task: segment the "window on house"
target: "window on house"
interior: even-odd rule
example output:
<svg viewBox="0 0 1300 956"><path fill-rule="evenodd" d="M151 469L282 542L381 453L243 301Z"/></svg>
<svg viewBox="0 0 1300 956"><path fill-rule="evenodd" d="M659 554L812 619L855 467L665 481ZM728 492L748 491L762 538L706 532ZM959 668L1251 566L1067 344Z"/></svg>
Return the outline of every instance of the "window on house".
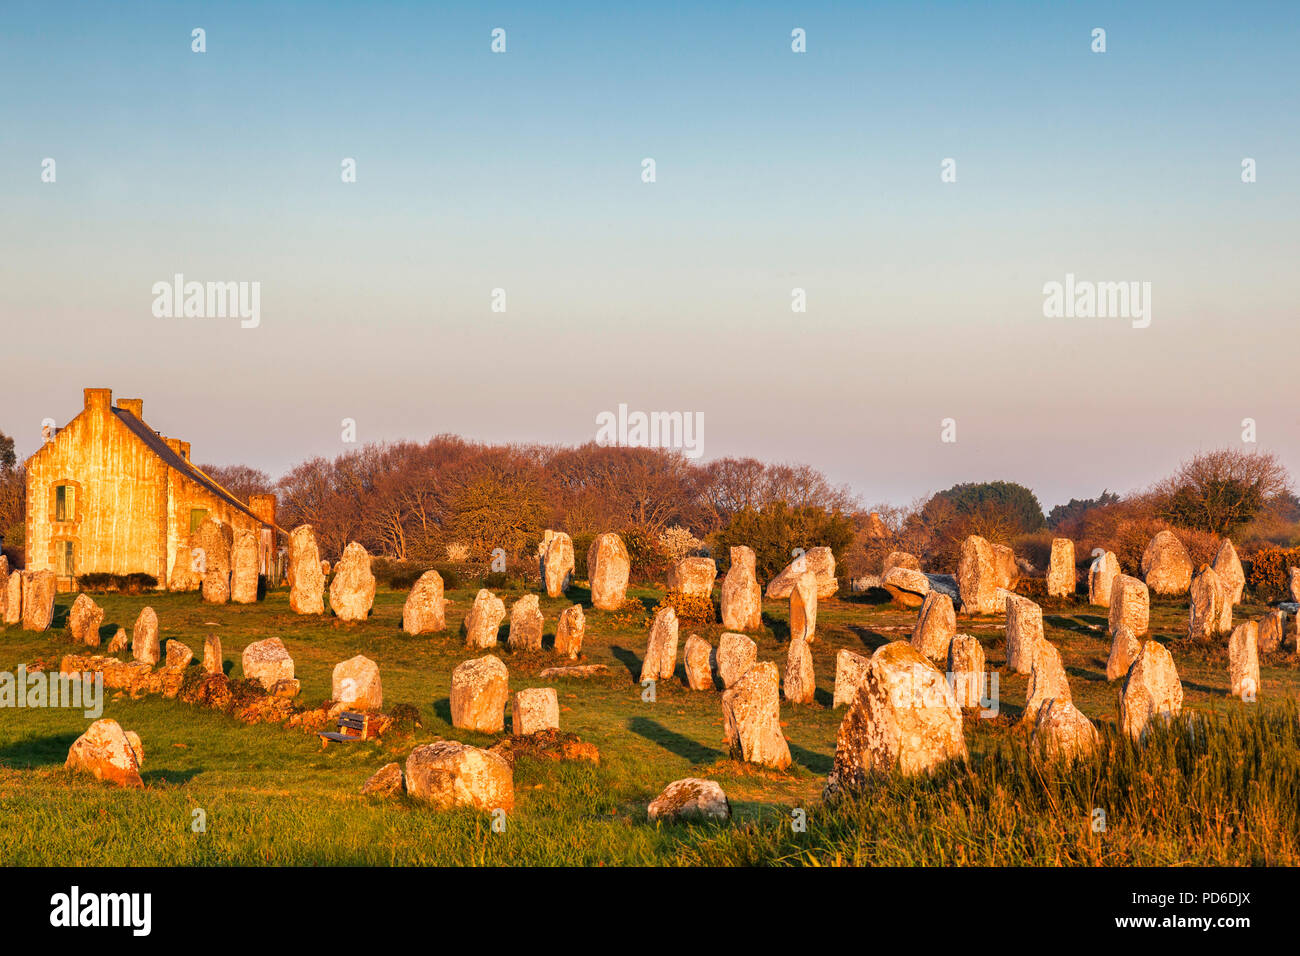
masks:
<svg viewBox="0 0 1300 956"><path fill-rule="evenodd" d="M69 485L60 485L55 488L55 521L74 521L75 511L74 487Z"/></svg>
<svg viewBox="0 0 1300 956"><path fill-rule="evenodd" d="M193 533L197 531L208 514L207 509L197 508L192 508L190 512L190 532Z"/></svg>
<svg viewBox="0 0 1300 956"><path fill-rule="evenodd" d="M59 543L58 553L59 575L71 577L75 575L74 544L72 541L64 541Z"/></svg>

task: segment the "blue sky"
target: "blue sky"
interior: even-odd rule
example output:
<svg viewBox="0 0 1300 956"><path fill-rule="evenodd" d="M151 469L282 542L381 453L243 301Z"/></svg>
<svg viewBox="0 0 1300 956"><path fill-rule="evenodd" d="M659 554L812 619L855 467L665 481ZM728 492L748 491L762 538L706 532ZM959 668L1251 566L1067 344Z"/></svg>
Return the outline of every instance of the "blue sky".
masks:
<svg viewBox="0 0 1300 956"><path fill-rule="evenodd" d="M340 419L355 418L360 441L458 433L489 440L580 442L594 438L596 414L619 407L705 413L705 455L809 461L871 500L904 501L962 480L1019 479L1051 502L1149 483L1198 449L1239 443L1243 417L1256 418L1260 442L1300 473L1294 366L1298 197L1297 107L1300 10L1295 4L1225 3L563 4L9 4L0 11L0 214L5 242L0 277L6 387L0 427L31 452L43 417L70 418L86 384L145 399L146 418L163 432L192 440L198 460L256 465L276 474L307 455L340 453ZM1090 280L1152 282L1153 324L1139 331L1122 319L1044 319L1041 286L1070 272ZM253 330L224 319L156 319L150 287L179 271L192 279L262 282L262 324ZM1240 182L1241 158L1257 159L1259 182ZM940 421L957 419L958 442L940 443ZM492 28L507 30L507 54L490 53ZM942 158L957 159L957 183L940 183ZM342 158L357 159L358 182L340 182ZM490 312L491 289L507 289L507 313ZM790 52L792 28L807 30L807 54ZM206 29L207 53L190 52L191 28ZM808 312L790 312L794 286L807 289ZM1092 28L1107 30L1107 53L1090 52ZM40 182L42 158L57 160L57 183ZM640 182L642 158L656 159L657 183Z"/></svg>

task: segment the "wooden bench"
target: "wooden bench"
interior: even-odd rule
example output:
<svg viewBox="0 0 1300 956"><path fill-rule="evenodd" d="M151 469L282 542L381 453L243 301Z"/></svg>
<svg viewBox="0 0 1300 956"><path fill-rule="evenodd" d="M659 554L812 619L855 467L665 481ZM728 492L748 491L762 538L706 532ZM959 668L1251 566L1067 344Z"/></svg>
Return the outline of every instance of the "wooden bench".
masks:
<svg viewBox="0 0 1300 956"><path fill-rule="evenodd" d="M362 714L344 711L339 715L338 732L317 732L322 741L322 749L328 746L329 742L334 741L348 742L363 741L368 739L368 716Z"/></svg>

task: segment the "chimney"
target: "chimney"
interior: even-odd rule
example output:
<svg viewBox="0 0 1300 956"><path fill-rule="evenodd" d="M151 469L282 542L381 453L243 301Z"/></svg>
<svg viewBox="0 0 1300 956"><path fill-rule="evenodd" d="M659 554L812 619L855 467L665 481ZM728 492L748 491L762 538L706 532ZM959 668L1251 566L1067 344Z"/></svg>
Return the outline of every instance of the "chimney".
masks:
<svg viewBox="0 0 1300 956"><path fill-rule="evenodd" d="M119 398L116 403L118 409L124 410L129 412L142 422L143 420L142 411L143 399L133 398Z"/></svg>
<svg viewBox="0 0 1300 956"><path fill-rule="evenodd" d="M182 448L183 443L178 439L161 436L170 450L178 456L183 457Z"/></svg>
<svg viewBox="0 0 1300 956"><path fill-rule="evenodd" d="M89 410L93 409L106 411L110 409L112 400L112 391L108 388L83 388L84 409Z"/></svg>
<svg viewBox="0 0 1300 956"><path fill-rule="evenodd" d="M249 510L263 523L274 526L276 517L276 494L252 494L249 499Z"/></svg>

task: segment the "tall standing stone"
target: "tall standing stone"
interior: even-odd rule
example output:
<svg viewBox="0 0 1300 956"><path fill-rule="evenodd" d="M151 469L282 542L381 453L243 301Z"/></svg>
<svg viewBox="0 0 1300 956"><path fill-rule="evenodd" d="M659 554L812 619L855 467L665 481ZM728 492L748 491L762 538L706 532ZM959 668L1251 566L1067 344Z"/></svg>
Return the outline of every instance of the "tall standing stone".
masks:
<svg viewBox="0 0 1300 956"><path fill-rule="evenodd" d="M290 535L288 579L291 586L290 599L291 610L300 615L324 614L324 590L325 576L318 548L312 527L305 524L294 528Z"/></svg>
<svg viewBox="0 0 1300 956"><path fill-rule="evenodd" d="M104 619L104 610L100 607L86 593L81 593L75 600L70 610L67 623L68 630L76 643L94 647L100 646L101 640L99 631Z"/></svg>
<svg viewBox="0 0 1300 956"><path fill-rule="evenodd" d="M712 671L712 648L709 642L694 634L689 636L684 645L683 654L688 687L692 690L701 691L714 689Z"/></svg>
<svg viewBox="0 0 1300 956"><path fill-rule="evenodd" d="M783 686L786 699L792 703L809 704L815 701L815 679L811 649L806 639L794 638L790 643L784 675Z"/></svg>
<svg viewBox="0 0 1300 956"><path fill-rule="evenodd" d="M1003 574L998 558L989 542L977 535L970 535L964 540L961 548L957 574L958 583L964 614L995 614L1004 609L998 597L998 589L1003 587Z"/></svg>
<svg viewBox="0 0 1300 956"><path fill-rule="evenodd" d="M730 566L722 584L721 595L721 614L723 627L731 631L752 631L761 627L761 613L762 591L756 577L756 554L747 546L735 546L730 549Z"/></svg>
<svg viewBox="0 0 1300 956"><path fill-rule="evenodd" d="M22 592L21 596L22 626L25 631L47 631L53 622L56 587L56 576L52 571L22 571Z"/></svg>
<svg viewBox="0 0 1300 956"><path fill-rule="evenodd" d="M1160 595L1172 595L1186 593L1190 585L1193 569L1190 556L1181 542L1173 532L1164 529L1155 535L1148 544L1142 557L1141 566L1149 590Z"/></svg>
<svg viewBox="0 0 1300 956"><path fill-rule="evenodd" d="M509 647L513 652L542 650L544 627L544 616L540 610L539 599L536 594L526 594L515 602L511 607L507 641Z"/></svg>
<svg viewBox="0 0 1300 956"><path fill-rule="evenodd" d="M1073 597L1077 583L1075 565L1075 556L1074 541L1064 538L1055 538L1052 542L1049 566L1046 577L1048 595L1052 597Z"/></svg>
<svg viewBox="0 0 1300 956"><path fill-rule="evenodd" d="M1289 570L1289 584L1288 586L1291 602L1300 602L1300 568L1291 567Z"/></svg>
<svg viewBox="0 0 1300 956"><path fill-rule="evenodd" d="M816 589L818 598L828 598L835 594L839 584L835 575L836 563L831 547L819 546L810 549L797 557L769 582L765 595L770 599L788 599L797 579L808 570L816 576Z"/></svg>
<svg viewBox="0 0 1300 956"><path fill-rule="evenodd" d="M1042 607L1027 598L1009 594L1006 598L1006 630L1007 666L1017 673L1027 674L1032 672L1038 642L1044 639Z"/></svg>
<svg viewBox="0 0 1300 956"><path fill-rule="evenodd" d="M444 581L437 570L427 570L415 582L404 603L402 625L403 631L408 634L417 635L442 631L446 628L445 612Z"/></svg>
<svg viewBox="0 0 1300 956"><path fill-rule="evenodd" d="M833 800L843 792L860 789L872 774L884 774L896 769L904 775L927 774L948 760L967 758L967 750L962 731L961 711L944 674L907 642L898 641L882 646L872 655L866 676L837 733L835 758L823 795Z"/></svg>
<svg viewBox="0 0 1300 956"><path fill-rule="evenodd" d="M1109 631L1113 636L1121 626L1127 626L1135 636L1142 636L1149 631L1149 594L1147 586L1143 581L1129 575L1118 575L1113 582L1109 608Z"/></svg>
<svg viewBox="0 0 1300 956"><path fill-rule="evenodd" d="M241 529L235 533L231 554L230 598L233 603L250 604L257 602L259 577L259 546L257 533L249 529Z"/></svg>
<svg viewBox="0 0 1300 956"><path fill-rule="evenodd" d="M1106 675L1109 682L1126 676L1130 668L1141 652L1141 643L1131 629L1125 625L1121 625L1114 634L1111 650L1107 662Z"/></svg>
<svg viewBox="0 0 1300 956"><path fill-rule="evenodd" d="M1209 565L1203 564L1190 584L1189 637L1193 641L1208 642L1220 632L1220 624L1225 596L1221 582L1215 570Z"/></svg>
<svg viewBox="0 0 1300 956"><path fill-rule="evenodd" d="M1266 613L1256 620L1258 627L1258 650L1263 653L1274 653L1282 647L1284 636L1286 615L1285 611L1280 609Z"/></svg>
<svg viewBox="0 0 1300 956"><path fill-rule="evenodd" d="M1117 556L1112 552L1106 551L1100 555L1095 556L1089 570L1088 584L1089 588L1089 604L1096 606L1109 607L1114 580L1121 575Z"/></svg>
<svg viewBox="0 0 1300 956"><path fill-rule="evenodd" d="M1146 641L1139 656L1129 671L1120 701L1119 720L1121 729L1133 738L1140 739L1152 721L1158 718L1170 720L1182 712L1183 690L1172 657L1163 644L1154 639Z"/></svg>
<svg viewBox="0 0 1300 956"><path fill-rule="evenodd" d="M722 707L726 739L732 758L780 770L786 769L791 763L788 745L780 729L779 675L776 665L768 660L755 665L731 687L722 694Z"/></svg>
<svg viewBox="0 0 1300 956"><path fill-rule="evenodd" d="M198 536L197 531L188 536L185 543L177 549L167 583L167 589L172 592L186 592L198 590L201 585L201 579L197 569L198 565Z"/></svg>
<svg viewBox="0 0 1300 956"><path fill-rule="evenodd" d="M1038 710L1031 743L1041 748L1050 757L1059 757L1067 760L1093 753L1099 742L1099 736L1094 725L1068 700L1048 699Z"/></svg>
<svg viewBox="0 0 1300 956"><path fill-rule="evenodd" d="M214 634L208 634L205 640L202 664L202 669L205 674L212 675L224 673L223 653L220 638Z"/></svg>
<svg viewBox="0 0 1300 956"><path fill-rule="evenodd" d="M666 588L671 591L676 591L686 596L710 598L717 573L716 563L712 558L702 557L686 557L677 561L671 569L666 582Z"/></svg>
<svg viewBox="0 0 1300 956"><path fill-rule="evenodd" d="M512 735L522 736L549 730L560 730L558 696L555 688L530 688L517 692L512 699Z"/></svg>
<svg viewBox="0 0 1300 956"><path fill-rule="evenodd" d="M382 710L383 702L382 684L377 663L362 655L357 655L336 665L332 673L331 698L347 706L350 711L375 712Z"/></svg>
<svg viewBox="0 0 1300 956"><path fill-rule="evenodd" d="M541 572L542 582L548 597L555 598L561 597L571 582L575 566L575 555L571 537L565 531L552 532L544 553L541 557Z"/></svg>
<svg viewBox="0 0 1300 956"><path fill-rule="evenodd" d="M202 598L206 603L223 604L230 600L231 546L234 538L231 527L206 516L200 525L194 537L194 547L198 549Z"/></svg>
<svg viewBox="0 0 1300 956"><path fill-rule="evenodd" d="M790 635L792 639L801 638L808 641L813 640L815 635L818 604L817 579L813 572L805 571L795 582L790 594Z"/></svg>
<svg viewBox="0 0 1300 956"><path fill-rule="evenodd" d="M450 706L453 727L489 733L500 733L504 728L504 711L508 696L508 670L502 661L490 654L477 659L462 662L453 670L451 680Z"/></svg>
<svg viewBox="0 0 1300 956"><path fill-rule="evenodd" d="M151 665L157 665L161 656L158 619L155 611L150 607L145 607L140 612L132 628L131 649L133 660Z"/></svg>
<svg viewBox="0 0 1300 956"><path fill-rule="evenodd" d="M554 649L556 653L565 655L571 659L575 659L581 654L585 632L585 616L581 605L575 604L564 610L559 617L556 630Z"/></svg>
<svg viewBox="0 0 1300 956"><path fill-rule="evenodd" d="M1023 720L1031 724L1036 718L1039 708L1049 701L1053 700L1069 702L1072 698L1067 676L1058 650L1051 642L1040 638L1034 648L1032 668L1028 685L1026 704Z"/></svg>
<svg viewBox="0 0 1300 956"><path fill-rule="evenodd" d="M946 660L949 644L956 633L956 615L951 599L944 593L932 590L926 597L919 614L911 636L911 645L932 661L939 662Z"/></svg>
<svg viewBox="0 0 1300 956"><path fill-rule="evenodd" d="M607 532L599 535L594 539L588 553L588 573L593 607L604 610L617 610L624 604L630 572L630 558L623 540L615 533Z"/></svg>
<svg viewBox="0 0 1300 956"><path fill-rule="evenodd" d="M833 694L833 708L851 703L866 675L869 658L841 648L837 653L835 680Z"/></svg>
<svg viewBox="0 0 1300 956"><path fill-rule="evenodd" d="M470 610L464 620L467 647L479 649L496 646L500 624L506 615L504 602L487 589L480 589Z"/></svg>
<svg viewBox="0 0 1300 956"><path fill-rule="evenodd" d="M9 574L6 584L6 599L3 622L6 625L19 624L22 620L22 593L23 573L19 571L14 571Z"/></svg>
<svg viewBox="0 0 1300 956"><path fill-rule="evenodd" d="M640 676L640 681L670 679L675 671L679 636L679 623L674 608L669 605L663 605L656 613L651 625L646 651Z"/></svg>
<svg viewBox="0 0 1300 956"><path fill-rule="evenodd" d="M269 691L282 681L294 682L294 663L281 639L277 637L272 637L247 645L241 654L241 665L244 678L258 683L265 689Z"/></svg>
<svg viewBox="0 0 1300 956"><path fill-rule="evenodd" d="M743 634L725 633L720 636L720 642L716 653L717 673L725 688L731 688L755 664L757 657L757 643Z"/></svg>
<svg viewBox="0 0 1300 956"><path fill-rule="evenodd" d="M1230 539L1224 538L1214 559L1212 566L1218 576L1226 597L1230 604L1234 605L1242 603L1246 580L1244 571L1235 548Z"/></svg>
<svg viewBox="0 0 1300 956"><path fill-rule="evenodd" d="M983 708L986 693L987 675L986 655L979 640L969 635L956 634L950 642L947 659L947 671L958 706L964 709Z"/></svg>
<svg viewBox="0 0 1300 956"><path fill-rule="evenodd" d="M1251 703L1255 702L1259 690L1260 676L1258 657L1258 624L1253 621L1246 621L1236 627L1230 636L1228 648L1229 664L1230 695Z"/></svg>
<svg viewBox="0 0 1300 956"><path fill-rule="evenodd" d="M346 546L340 560L335 567L329 590L331 608L339 620L351 622L366 620L372 608L376 589L376 580L371 569L371 558L364 546L354 541Z"/></svg>

